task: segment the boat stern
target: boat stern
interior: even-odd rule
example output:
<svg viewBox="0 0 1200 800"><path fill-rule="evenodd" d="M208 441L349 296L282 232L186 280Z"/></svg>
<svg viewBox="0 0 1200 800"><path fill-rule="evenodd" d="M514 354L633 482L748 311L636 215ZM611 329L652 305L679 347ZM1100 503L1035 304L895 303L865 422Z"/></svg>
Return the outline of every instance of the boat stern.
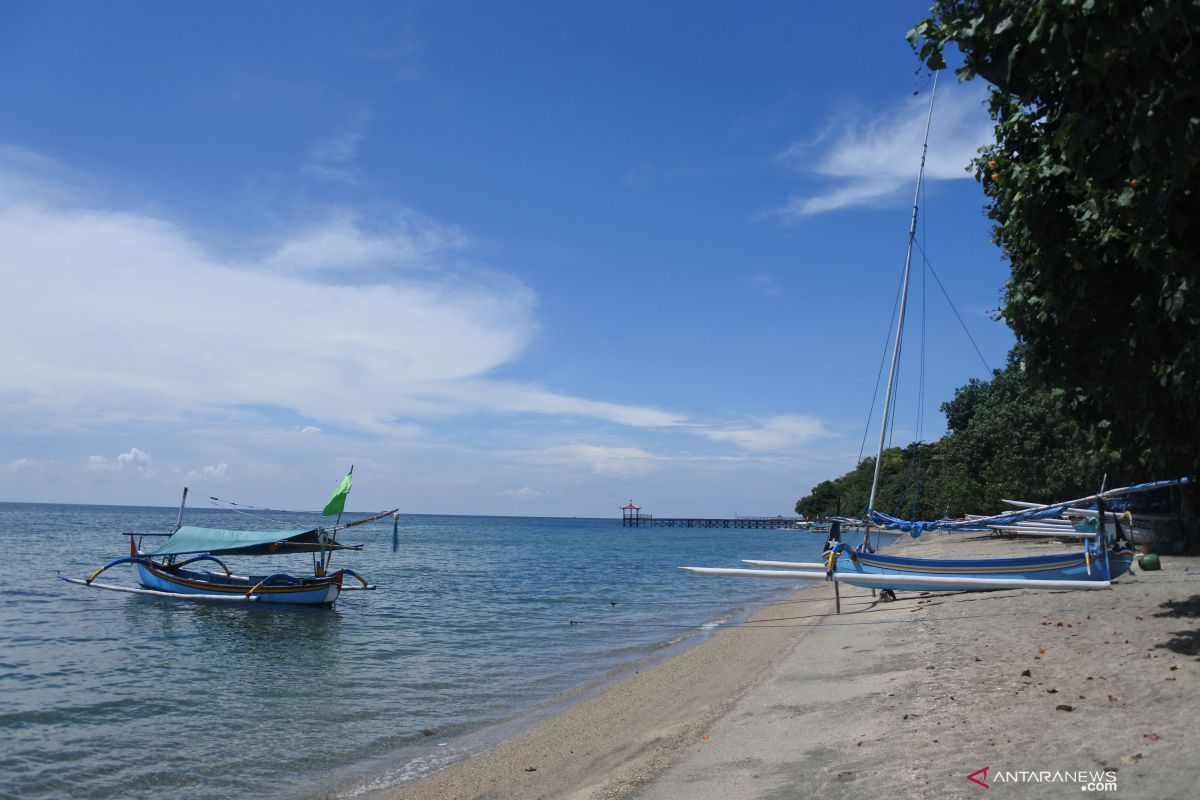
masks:
<svg viewBox="0 0 1200 800"><path fill-rule="evenodd" d="M1108 562L1110 575L1110 579L1116 578L1127 573L1131 572L1133 561L1135 557L1134 551L1128 548L1110 550L1108 557Z"/></svg>

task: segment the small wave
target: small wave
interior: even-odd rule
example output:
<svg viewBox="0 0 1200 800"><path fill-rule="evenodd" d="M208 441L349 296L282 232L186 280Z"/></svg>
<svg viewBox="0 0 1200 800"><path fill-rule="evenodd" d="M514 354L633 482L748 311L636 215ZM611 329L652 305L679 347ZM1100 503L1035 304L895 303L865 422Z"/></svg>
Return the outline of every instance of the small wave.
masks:
<svg viewBox="0 0 1200 800"><path fill-rule="evenodd" d="M447 742L440 742L437 746L445 749L437 753L416 757L395 768L374 776L367 780L343 788L331 797L342 799L356 798L385 790L418 779L445 768L456 762L465 758L470 754L456 749Z"/></svg>

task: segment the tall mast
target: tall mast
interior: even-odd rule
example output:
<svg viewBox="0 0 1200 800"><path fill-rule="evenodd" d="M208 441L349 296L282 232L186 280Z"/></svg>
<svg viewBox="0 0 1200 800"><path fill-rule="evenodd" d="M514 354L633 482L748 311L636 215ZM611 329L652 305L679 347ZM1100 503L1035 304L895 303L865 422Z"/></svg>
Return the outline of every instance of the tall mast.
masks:
<svg viewBox="0 0 1200 800"><path fill-rule="evenodd" d="M891 362L883 409L879 444L868 506L868 510L874 509L881 469L882 455L885 446L897 368L901 351L902 335L905 318L913 247L917 225L919 203L927 152L938 73L935 71L931 95L919 171L914 198L903 277L899 311Z"/></svg>

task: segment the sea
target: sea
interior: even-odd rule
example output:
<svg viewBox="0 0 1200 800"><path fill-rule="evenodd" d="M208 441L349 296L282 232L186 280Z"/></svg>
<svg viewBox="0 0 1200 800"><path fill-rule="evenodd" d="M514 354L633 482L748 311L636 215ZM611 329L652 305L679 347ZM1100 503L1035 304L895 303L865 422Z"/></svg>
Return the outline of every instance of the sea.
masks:
<svg viewBox="0 0 1200 800"><path fill-rule="evenodd" d="M797 530L622 527L620 519L407 515L344 530L338 540L364 549L336 554L334 565L356 570L378 586L376 591L345 592L331 609L199 603L96 590L59 581L57 575L81 577L129 551L124 532L167 533L175 527L177 508L0 503L0 741L0 797L5 798L363 798L475 754L627 675L665 658L796 588L791 582L699 577L676 569L681 565L739 566L742 558L815 561L825 540L822 534ZM185 524L240 529L294 529L323 524L318 513L187 510ZM287 571L311 575L311 556L228 560L237 572ZM104 574L104 582L136 587L130 566L121 565Z"/></svg>

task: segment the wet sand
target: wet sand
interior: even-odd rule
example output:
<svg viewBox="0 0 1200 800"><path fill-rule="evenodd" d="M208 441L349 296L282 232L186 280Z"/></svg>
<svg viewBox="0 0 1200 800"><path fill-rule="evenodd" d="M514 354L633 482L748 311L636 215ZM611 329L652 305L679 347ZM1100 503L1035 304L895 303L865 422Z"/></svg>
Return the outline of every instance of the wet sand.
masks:
<svg viewBox="0 0 1200 800"><path fill-rule="evenodd" d="M968 774L1016 798L1082 796L1078 772L1105 783L1115 778L1116 790L1085 791L1084 796L1171 798L1197 797L1193 751L1200 708L1200 558L1163 557L1163 570L1123 577L1110 591L1067 592L1011 591L925 595L901 591L895 603L878 603L868 590L842 587L842 614L835 617L829 583L802 591L658 666L641 672L486 753L378 796L400 800L431 798L640 798L656 800L822 797L970 798L987 796ZM1072 544L930 534L887 549L904 555L979 557L1061 552Z"/></svg>

